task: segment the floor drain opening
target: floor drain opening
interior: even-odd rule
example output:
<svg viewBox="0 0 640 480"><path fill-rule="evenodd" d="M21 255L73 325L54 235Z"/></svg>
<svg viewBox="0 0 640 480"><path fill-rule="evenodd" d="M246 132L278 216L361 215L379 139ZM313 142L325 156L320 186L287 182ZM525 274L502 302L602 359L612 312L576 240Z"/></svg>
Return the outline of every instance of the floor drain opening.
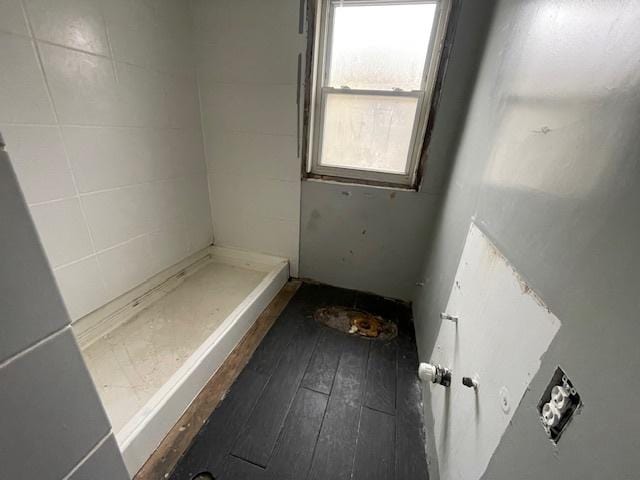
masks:
<svg viewBox="0 0 640 480"><path fill-rule="evenodd" d="M397 335L397 325L393 322L387 320L379 316L367 312L346 307L336 306L318 308L314 314L314 319L324 325L348 334L355 335L372 339L387 340L394 339Z"/></svg>
<svg viewBox="0 0 640 480"><path fill-rule="evenodd" d="M215 478L211 473L207 472L201 472L193 477L192 480L215 480Z"/></svg>

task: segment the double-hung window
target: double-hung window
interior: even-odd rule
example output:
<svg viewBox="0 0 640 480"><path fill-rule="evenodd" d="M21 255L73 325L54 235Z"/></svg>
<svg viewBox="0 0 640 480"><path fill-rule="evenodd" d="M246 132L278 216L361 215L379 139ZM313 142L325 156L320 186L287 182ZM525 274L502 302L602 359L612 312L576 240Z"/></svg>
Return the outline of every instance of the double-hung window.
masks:
<svg viewBox="0 0 640 480"><path fill-rule="evenodd" d="M440 56L443 46L449 7L449 0L318 0L316 15L313 64L307 151L307 171L309 176L384 185L415 187Z"/></svg>

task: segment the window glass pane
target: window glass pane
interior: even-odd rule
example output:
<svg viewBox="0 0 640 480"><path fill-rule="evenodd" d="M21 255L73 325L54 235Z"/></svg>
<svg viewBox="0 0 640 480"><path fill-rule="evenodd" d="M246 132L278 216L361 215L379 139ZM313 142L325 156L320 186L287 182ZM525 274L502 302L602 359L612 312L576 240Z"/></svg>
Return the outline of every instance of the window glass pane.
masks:
<svg viewBox="0 0 640 480"><path fill-rule="evenodd" d="M402 174L406 172L408 154L417 104L417 98L374 95L328 94L324 114L320 165Z"/></svg>
<svg viewBox="0 0 640 480"><path fill-rule="evenodd" d="M420 90L424 66L436 8L435 4L409 4L407 5L347 6L335 5L334 11L329 70L329 86L338 87L347 86L354 89L376 89L387 90L395 88L406 90Z"/></svg>

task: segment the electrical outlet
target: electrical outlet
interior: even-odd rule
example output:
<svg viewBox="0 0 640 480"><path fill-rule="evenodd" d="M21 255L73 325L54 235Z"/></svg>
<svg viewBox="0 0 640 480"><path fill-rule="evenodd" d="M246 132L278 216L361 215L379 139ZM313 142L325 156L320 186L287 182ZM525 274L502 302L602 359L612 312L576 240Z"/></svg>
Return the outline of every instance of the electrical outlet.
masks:
<svg viewBox="0 0 640 480"><path fill-rule="evenodd" d="M581 397L563 370L558 366L555 372L540 400L537 407L542 425L550 439L557 444L559 440L576 411L582 407Z"/></svg>

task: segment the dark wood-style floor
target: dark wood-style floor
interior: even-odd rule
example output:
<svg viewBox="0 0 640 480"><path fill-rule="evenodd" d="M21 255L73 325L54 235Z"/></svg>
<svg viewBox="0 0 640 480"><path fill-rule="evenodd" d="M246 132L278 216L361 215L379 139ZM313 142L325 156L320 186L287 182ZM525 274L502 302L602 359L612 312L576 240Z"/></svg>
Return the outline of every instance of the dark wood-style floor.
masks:
<svg viewBox="0 0 640 480"><path fill-rule="evenodd" d="M171 476L171 480L191 480L197 473L210 472L216 480L290 479L295 480L377 480L427 480L414 333L408 307L379 297L321 285L303 284L264 339L222 402L209 418ZM399 322L399 335L395 340L384 342L353 337L322 326L311 318L316 308L329 305L355 307Z"/></svg>

